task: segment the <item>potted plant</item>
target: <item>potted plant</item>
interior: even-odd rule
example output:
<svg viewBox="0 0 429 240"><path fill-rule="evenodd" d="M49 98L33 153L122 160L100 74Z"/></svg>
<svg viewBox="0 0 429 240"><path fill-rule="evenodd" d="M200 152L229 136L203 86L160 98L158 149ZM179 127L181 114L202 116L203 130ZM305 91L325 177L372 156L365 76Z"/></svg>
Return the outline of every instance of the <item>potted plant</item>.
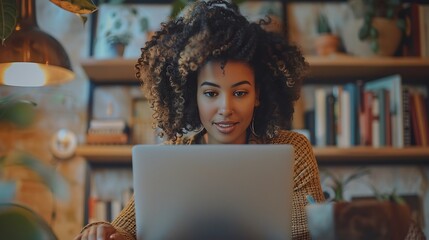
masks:
<svg viewBox="0 0 429 240"><path fill-rule="evenodd" d="M306 207L309 231L313 240L350 239L354 240L367 239L407 239L411 236L415 239L424 239L424 235L412 218L410 209L403 199L397 195L395 189L390 193L382 193L373 186L374 196L363 200L345 201L343 194L345 189L350 182L369 174L369 170L365 168L359 168L357 171L346 177L337 176L330 172L326 171L327 176L331 177L333 184L331 185L334 196L331 201L320 203L316 203L312 201L311 197L307 197L309 203Z"/></svg>
<svg viewBox="0 0 429 240"><path fill-rule="evenodd" d="M340 43L339 37L335 34L333 34L332 29L325 14L321 13L318 16L316 24L317 29L317 33L318 35L315 40L316 51L318 55L322 56L326 56L334 53L338 51Z"/></svg>
<svg viewBox="0 0 429 240"><path fill-rule="evenodd" d="M350 21L345 27L344 41L347 52L360 56L393 56L401 41L405 31L405 21L399 14L402 6L400 0L349 0L349 5L355 17L354 21Z"/></svg>
<svg viewBox="0 0 429 240"><path fill-rule="evenodd" d="M53 167L46 165L30 154L24 151L0 149L0 235L6 239L39 240L55 240L57 238L45 220L34 211L24 206L13 202L19 183L7 178L5 173L7 168L19 166L26 168L37 174L43 184L45 184L52 192L56 196L64 199L68 199L68 186L65 180ZM0 97L0 122L4 124L10 124L19 128L24 128L32 124L35 117L35 103L28 100L18 98L14 96Z"/></svg>

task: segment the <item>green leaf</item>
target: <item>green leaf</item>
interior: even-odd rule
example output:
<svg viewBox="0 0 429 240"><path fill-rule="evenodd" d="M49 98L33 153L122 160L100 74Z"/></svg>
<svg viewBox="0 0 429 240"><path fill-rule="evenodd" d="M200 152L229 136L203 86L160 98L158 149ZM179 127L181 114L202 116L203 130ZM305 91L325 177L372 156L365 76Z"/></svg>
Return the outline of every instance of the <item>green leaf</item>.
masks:
<svg viewBox="0 0 429 240"><path fill-rule="evenodd" d="M0 3L0 34L1 44L4 45L4 41L11 35L16 25L18 16L18 12L16 2L15 0L1 0Z"/></svg>
<svg viewBox="0 0 429 240"><path fill-rule="evenodd" d="M368 24L364 24L360 29L358 35L358 36L360 40L364 40L369 37L370 33L370 26Z"/></svg>
<svg viewBox="0 0 429 240"><path fill-rule="evenodd" d="M345 179L343 184L344 186L346 185L353 180L357 179L368 174L369 174L369 170L365 168L360 168L358 171L352 174L348 177Z"/></svg>
<svg viewBox="0 0 429 240"><path fill-rule="evenodd" d="M90 0L49 0L53 3L63 9L72 13L81 14L88 14L92 13L97 10L97 8L95 4Z"/></svg>
<svg viewBox="0 0 429 240"><path fill-rule="evenodd" d="M20 127L25 127L30 125L34 120L36 113L35 108L34 108L37 104L31 101L25 100L18 100L11 98L7 98L0 99L0 121L5 121L10 122Z"/></svg>
<svg viewBox="0 0 429 240"><path fill-rule="evenodd" d="M403 32L405 32L406 28L406 23L404 19L398 19L396 23L397 27Z"/></svg>
<svg viewBox="0 0 429 240"><path fill-rule="evenodd" d="M371 50L375 53L377 53L379 50L379 44L377 40L375 39L373 40L372 40L370 44Z"/></svg>
<svg viewBox="0 0 429 240"><path fill-rule="evenodd" d="M391 19L394 17L394 13L395 13L393 8L391 7L389 7L386 12L386 18Z"/></svg>
<svg viewBox="0 0 429 240"><path fill-rule="evenodd" d="M378 30L376 28L372 27L371 26L370 33L370 37L373 39L377 38L379 34L378 35Z"/></svg>
<svg viewBox="0 0 429 240"><path fill-rule="evenodd" d="M179 14L185 7L187 3L187 0L175 0L172 4L172 10L170 14L170 19L175 19Z"/></svg>

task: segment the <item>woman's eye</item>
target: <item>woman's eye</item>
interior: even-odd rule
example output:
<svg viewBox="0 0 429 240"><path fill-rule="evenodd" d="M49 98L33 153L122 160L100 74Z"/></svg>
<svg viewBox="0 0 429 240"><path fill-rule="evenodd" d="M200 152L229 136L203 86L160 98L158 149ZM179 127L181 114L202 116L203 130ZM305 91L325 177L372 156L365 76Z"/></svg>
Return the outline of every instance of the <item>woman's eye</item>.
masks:
<svg viewBox="0 0 429 240"><path fill-rule="evenodd" d="M234 96L239 97L241 97L246 95L249 93L246 91L235 91L234 94Z"/></svg>
<svg viewBox="0 0 429 240"><path fill-rule="evenodd" d="M212 91L207 91L203 93L205 94L204 95L208 97L214 97L218 95L216 92Z"/></svg>

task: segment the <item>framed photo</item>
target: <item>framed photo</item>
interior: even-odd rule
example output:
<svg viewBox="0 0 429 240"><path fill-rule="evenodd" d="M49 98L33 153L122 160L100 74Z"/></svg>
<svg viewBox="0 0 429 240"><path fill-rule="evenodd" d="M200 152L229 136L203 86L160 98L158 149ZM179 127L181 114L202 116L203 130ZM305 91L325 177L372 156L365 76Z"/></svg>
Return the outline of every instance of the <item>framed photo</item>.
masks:
<svg viewBox="0 0 429 240"><path fill-rule="evenodd" d="M138 58L140 55L140 50L148 39L152 36L153 32L160 29L160 24L168 19L171 12L171 4L114 4L104 3L99 5L94 44L93 57L100 59L121 57L128 58Z"/></svg>

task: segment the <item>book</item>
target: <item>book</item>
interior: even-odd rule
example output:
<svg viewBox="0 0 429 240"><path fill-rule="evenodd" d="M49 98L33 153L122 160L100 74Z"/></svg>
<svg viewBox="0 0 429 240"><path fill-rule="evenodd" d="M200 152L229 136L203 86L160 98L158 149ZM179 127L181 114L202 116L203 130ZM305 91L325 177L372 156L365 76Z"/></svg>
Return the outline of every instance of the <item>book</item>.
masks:
<svg viewBox="0 0 429 240"><path fill-rule="evenodd" d="M125 130L128 126L125 120L117 119L92 119L90 122L89 126L89 130L94 130L92 131L100 130L104 130L108 129L125 131Z"/></svg>
<svg viewBox="0 0 429 240"><path fill-rule="evenodd" d="M402 48L402 56L422 56L422 39L421 35L422 33L421 29L423 24L421 21L422 17L420 16L421 12L420 8L420 4L416 3L405 4L404 13L405 20L409 23L406 27L405 34L403 41Z"/></svg>
<svg viewBox="0 0 429 240"><path fill-rule="evenodd" d="M348 95L349 104L346 103L344 107L349 109L343 111L348 113L345 114L349 116L349 122L350 128L349 126L350 136L350 145L353 146L359 145L359 120L358 116L360 101L359 91L358 87L359 83L349 83L345 84L343 89L346 95L348 93L349 97ZM347 102L347 98L346 96L346 100Z"/></svg>
<svg viewBox="0 0 429 240"><path fill-rule="evenodd" d="M316 141L315 141L317 146L323 147L327 145L327 107L326 101L327 95L326 90L323 88L317 88L315 91L315 106L314 104L315 112L315 137Z"/></svg>
<svg viewBox="0 0 429 240"><path fill-rule="evenodd" d="M364 84L364 90L374 92L380 89L385 89L389 91L391 101L389 102L390 108L391 119L392 139L392 146L397 147L404 147L404 122L403 105L403 101L402 80L400 74L387 76L379 79L370 81Z"/></svg>

